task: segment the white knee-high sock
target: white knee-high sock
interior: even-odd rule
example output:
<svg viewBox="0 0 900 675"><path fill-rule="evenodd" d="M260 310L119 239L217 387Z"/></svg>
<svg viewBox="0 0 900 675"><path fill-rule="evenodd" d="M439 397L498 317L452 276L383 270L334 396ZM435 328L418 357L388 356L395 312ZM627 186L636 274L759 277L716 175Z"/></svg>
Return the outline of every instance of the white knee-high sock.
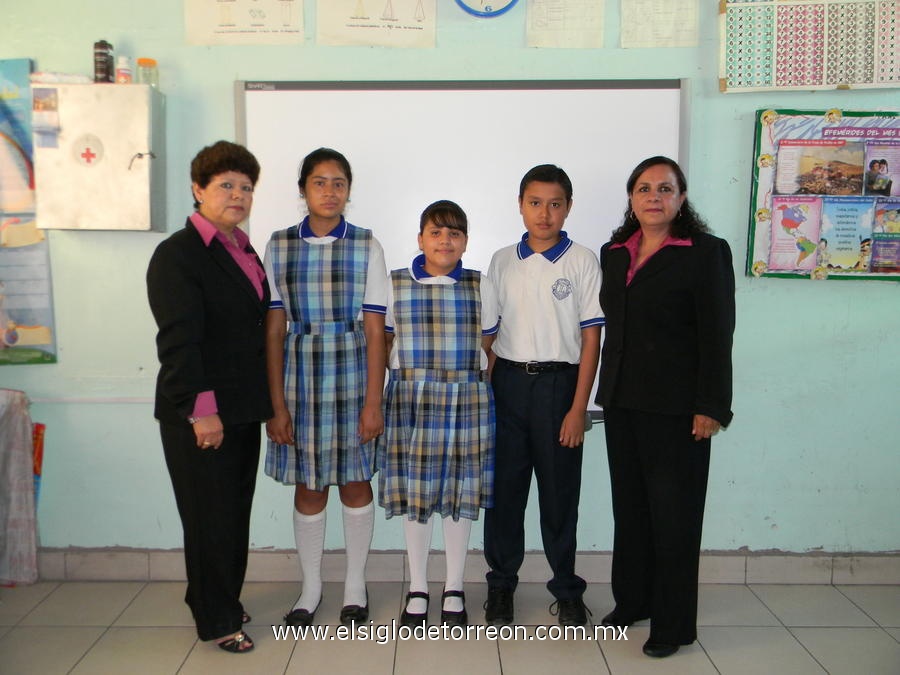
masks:
<svg viewBox="0 0 900 675"><path fill-rule="evenodd" d="M445 590L463 590L463 584L466 559L472 523L471 519L463 518L455 521L450 517L442 518L446 563L446 573ZM460 612L464 607L463 599L456 597L450 597L443 602L443 609L452 612Z"/></svg>
<svg viewBox="0 0 900 675"><path fill-rule="evenodd" d="M433 527L433 516L426 523L422 523L404 518L403 523L407 549L407 557L410 574L410 591L428 592L427 579L427 566L431 543ZM425 599L415 598L407 604L407 611L416 614L422 614L428 609Z"/></svg>
<svg viewBox="0 0 900 675"><path fill-rule="evenodd" d="M321 568L326 526L326 512L324 508L320 513L311 515L302 514L294 509L294 533L303 580L302 594L292 609L305 609L313 612L318 606L322 593Z"/></svg>
<svg viewBox="0 0 900 675"><path fill-rule="evenodd" d="M343 522L347 565L344 592L344 605L354 605L363 606L367 605L365 578L365 569L374 529L374 501L364 506L356 508L343 506Z"/></svg>

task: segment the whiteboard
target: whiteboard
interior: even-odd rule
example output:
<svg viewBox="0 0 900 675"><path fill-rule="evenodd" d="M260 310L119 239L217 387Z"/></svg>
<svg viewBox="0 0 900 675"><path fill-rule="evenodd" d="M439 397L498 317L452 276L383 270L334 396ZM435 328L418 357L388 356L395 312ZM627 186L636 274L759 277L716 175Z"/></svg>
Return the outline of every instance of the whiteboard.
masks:
<svg viewBox="0 0 900 675"><path fill-rule="evenodd" d="M406 267L417 253L417 238L420 214L429 203L448 198L461 205L469 219L469 242L462 261L466 267L486 272L494 251L518 241L525 230L517 207L520 178L534 165L550 163L563 167L573 182L573 206L564 228L573 240L597 252L621 223L627 199L624 185L632 169L645 158L662 154L679 160L681 93L679 80L646 81L453 82L236 82L237 138L255 154L262 167L247 231L261 257L272 232L298 223L306 213L296 185L301 161L310 151L323 146L341 151L350 162L354 178L345 216L349 222L372 230L383 246L388 270Z"/></svg>
<svg viewBox="0 0 900 675"><path fill-rule="evenodd" d="M678 80L628 81L576 81L432 82L280 82L240 81L236 82L237 138L255 154L262 167L248 229L252 243L261 256L272 232L296 224L306 214L296 186L299 166L305 154L323 145L341 151L349 160L353 173L351 199L344 214L349 222L372 230L385 249L388 269L406 267L417 252L416 240L420 213L431 201L448 198L460 204L469 217L469 244L462 261L466 267L486 271L494 251L519 240L524 230L517 202L519 182L528 169L542 163L561 165L573 181L573 207L565 227L571 238L597 252L621 221L626 202L625 181L635 164L658 153L678 159L681 92Z"/></svg>

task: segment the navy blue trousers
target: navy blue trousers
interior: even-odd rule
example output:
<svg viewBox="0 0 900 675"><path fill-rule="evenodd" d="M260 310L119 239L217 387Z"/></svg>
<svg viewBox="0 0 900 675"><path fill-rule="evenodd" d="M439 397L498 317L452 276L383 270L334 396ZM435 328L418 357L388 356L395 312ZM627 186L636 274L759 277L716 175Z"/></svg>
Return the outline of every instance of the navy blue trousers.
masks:
<svg viewBox="0 0 900 675"><path fill-rule="evenodd" d="M518 573L524 558L524 519L532 476L536 478L539 500L541 533L544 551L553 573L546 587L556 599L576 599L582 596L586 587L585 581L575 574L576 536L581 483L582 447L570 448L561 446L558 439L563 419L571 407L577 382L578 367L532 375L498 358L492 372L492 385L495 397L497 426L494 507L486 510L484 527L485 557L490 569L486 576L489 587L516 590Z"/></svg>

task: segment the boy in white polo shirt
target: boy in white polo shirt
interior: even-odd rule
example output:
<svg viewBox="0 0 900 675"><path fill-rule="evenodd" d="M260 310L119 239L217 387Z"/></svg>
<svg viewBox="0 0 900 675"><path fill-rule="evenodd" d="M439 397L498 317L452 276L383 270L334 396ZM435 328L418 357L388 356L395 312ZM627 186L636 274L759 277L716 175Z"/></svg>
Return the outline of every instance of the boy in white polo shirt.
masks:
<svg viewBox="0 0 900 675"><path fill-rule="evenodd" d="M582 596L587 584L575 574L576 535L586 411L598 361L601 330L604 320L599 302L600 268L595 253L571 241L562 228L572 206L572 184L564 170L553 165L539 165L528 171L520 183L519 206L527 232L519 243L496 251L487 274L497 292L502 323L493 346L492 383L495 397L497 426L494 508L487 509L484 530L488 588L485 618L489 625L509 624L514 620L513 597L524 556L524 518L532 474L537 478L543 546L554 576L546 585L557 601L550 607L563 625L584 625L587 620Z"/></svg>

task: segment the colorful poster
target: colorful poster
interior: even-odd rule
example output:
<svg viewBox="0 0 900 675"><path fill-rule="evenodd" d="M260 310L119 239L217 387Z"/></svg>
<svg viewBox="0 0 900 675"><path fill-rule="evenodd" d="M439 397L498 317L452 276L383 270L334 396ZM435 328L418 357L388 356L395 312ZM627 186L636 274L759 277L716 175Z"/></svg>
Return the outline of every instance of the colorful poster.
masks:
<svg viewBox="0 0 900 675"><path fill-rule="evenodd" d="M31 125L30 61L26 59L0 60L0 365L56 362L48 243L44 232L36 227Z"/></svg>
<svg viewBox="0 0 900 675"><path fill-rule="evenodd" d="M872 142L867 144L865 163L866 169L865 194L883 196L900 196L900 140Z"/></svg>
<svg viewBox="0 0 900 675"><path fill-rule="evenodd" d="M776 194L862 195L863 189L863 165L865 154L865 145L861 142L847 141L843 139L818 139L814 140L796 139L785 139L778 144L775 186Z"/></svg>
<svg viewBox="0 0 900 675"><path fill-rule="evenodd" d="M875 233L872 237L871 263L870 270L874 273L900 273L900 233Z"/></svg>
<svg viewBox="0 0 900 675"><path fill-rule="evenodd" d="M846 199L823 198L821 237L827 244L827 257L823 265L831 272L868 272L871 258L874 206L873 199L859 197Z"/></svg>
<svg viewBox="0 0 900 675"><path fill-rule="evenodd" d="M774 197L771 221L771 246L768 263L769 270L790 270L811 271L816 266L817 256L817 248L821 223L821 199L817 197Z"/></svg>

